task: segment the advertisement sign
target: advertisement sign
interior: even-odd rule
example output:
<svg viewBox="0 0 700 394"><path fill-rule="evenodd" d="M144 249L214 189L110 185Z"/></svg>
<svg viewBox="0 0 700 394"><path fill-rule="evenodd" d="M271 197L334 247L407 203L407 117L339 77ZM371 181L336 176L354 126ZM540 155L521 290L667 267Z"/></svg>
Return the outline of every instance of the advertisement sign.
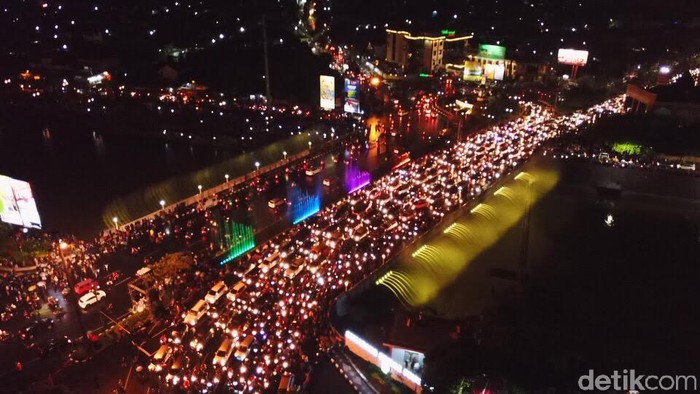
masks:
<svg viewBox="0 0 700 394"><path fill-rule="evenodd" d="M492 80L503 80L505 72L505 66L501 64L485 64L484 67L484 75L487 79Z"/></svg>
<svg viewBox="0 0 700 394"><path fill-rule="evenodd" d="M6 223L32 228L41 229L41 224L39 214L36 205L29 183L0 175L0 220Z"/></svg>
<svg viewBox="0 0 700 394"><path fill-rule="evenodd" d="M344 108L344 112L355 113L360 113L359 94L359 81L353 80L345 78L345 90L346 96Z"/></svg>
<svg viewBox="0 0 700 394"><path fill-rule="evenodd" d="M567 49L558 49L558 62L561 64L580 66L584 66L587 62L588 56L588 51L583 50Z"/></svg>
<svg viewBox="0 0 700 394"><path fill-rule="evenodd" d="M466 81L474 81L478 82L482 80L483 74L483 70L482 66L478 63L473 61L466 61L464 66L464 70L463 79Z"/></svg>
<svg viewBox="0 0 700 394"><path fill-rule="evenodd" d="M335 77L322 75L320 78L320 105L322 109L329 110L335 110Z"/></svg>
<svg viewBox="0 0 700 394"><path fill-rule="evenodd" d="M484 58L501 60L505 59L506 48L502 46L485 44L481 44L479 47L479 56Z"/></svg>

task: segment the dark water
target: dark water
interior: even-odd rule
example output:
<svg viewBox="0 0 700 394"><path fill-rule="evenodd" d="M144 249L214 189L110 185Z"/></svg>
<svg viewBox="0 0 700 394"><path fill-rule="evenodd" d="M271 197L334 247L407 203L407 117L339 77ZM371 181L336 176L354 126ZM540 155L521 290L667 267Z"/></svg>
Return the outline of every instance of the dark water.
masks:
<svg viewBox="0 0 700 394"><path fill-rule="evenodd" d="M0 114L0 174L28 181L32 186L45 229L55 229L84 236L93 234L101 228L102 209L114 198L152 183L220 161L230 156L228 152L216 148L163 141L146 135L141 137L94 134L89 130L71 125L52 125L30 117L13 118L9 113Z"/></svg>
<svg viewBox="0 0 700 394"><path fill-rule="evenodd" d="M0 174L24 180L31 183L45 229L75 234L85 238L93 236L104 229L105 210L116 202L134 206L139 204L130 203L136 193L149 193L151 185L224 162L238 154L224 148L161 140L158 136L134 135L133 130L127 135L95 133L77 122L51 120L33 116L18 116L9 106L0 111ZM423 154L444 124L440 120L419 118L415 114L395 123L402 147ZM378 167L371 154L363 166L371 170ZM223 182L223 172L235 174L235 169L215 172ZM207 179L196 180L206 187L215 186ZM158 208L159 196L152 205L154 210ZM169 203L174 202L173 198L166 198ZM287 146L290 154L296 152ZM192 187L192 195L197 191Z"/></svg>

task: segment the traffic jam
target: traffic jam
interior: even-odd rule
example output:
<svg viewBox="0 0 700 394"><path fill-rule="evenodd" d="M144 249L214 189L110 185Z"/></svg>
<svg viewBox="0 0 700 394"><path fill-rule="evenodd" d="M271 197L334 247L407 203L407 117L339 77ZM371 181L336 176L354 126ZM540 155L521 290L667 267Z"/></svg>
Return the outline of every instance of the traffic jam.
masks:
<svg viewBox="0 0 700 394"><path fill-rule="evenodd" d="M618 97L588 110L565 116L558 116L543 106L522 102L523 116L506 124L467 136L465 141L452 144L449 148L412 161L405 160L387 175L358 190L228 264L235 280L218 280L192 305L181 305L183 312L165 332L160 347L153 355L147 368L166 388L198 391L257 392L289 388L304 381L309 357L318 352L318 337L328 334L327 315L334 299L398 253L419 235L426 232L450 212L469 202L530 157L542 142L566 132L572 132L603 114L622 111L622 98Z"/></svg>

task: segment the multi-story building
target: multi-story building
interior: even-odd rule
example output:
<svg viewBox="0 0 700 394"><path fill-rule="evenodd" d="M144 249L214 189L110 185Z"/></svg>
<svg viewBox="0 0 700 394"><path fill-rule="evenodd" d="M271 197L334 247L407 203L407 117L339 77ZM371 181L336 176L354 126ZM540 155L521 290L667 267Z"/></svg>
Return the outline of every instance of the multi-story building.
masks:
<svg viewBox="0 0 700 394"><path fill-rule="evenodd" d="M392 63L396 64L405 70L429 73L435 72L443 68L444 59L450 52L455 53L457 57L462 57L464 50L468 45L468 41L473 36L456 36L454 31L443 31L441 35L425 35L415 36L406 31L400 31L387 29L387 46L386 61Z"/></svg>

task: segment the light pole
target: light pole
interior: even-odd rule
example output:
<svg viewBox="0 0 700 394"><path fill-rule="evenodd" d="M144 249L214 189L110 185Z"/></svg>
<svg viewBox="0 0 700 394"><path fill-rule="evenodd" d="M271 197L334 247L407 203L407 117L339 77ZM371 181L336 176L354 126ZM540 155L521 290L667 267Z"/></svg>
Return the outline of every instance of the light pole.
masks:
<svg viewBox="0 0 700 394"><path fill-rule="evenodd" d="M225 177L224 175L226 183L230 182L229 181L229 174L225 174Z"/></svg>
<svg viewBox="0 0 700 394"><path fill-rule="evenodd" d="M202 187L203 188L201 184L197 186L199 194L201 195L202 191Z"/></svg>
<svg viewBox="0 0 700 394"><path fill-rule="evenodd" d="M118 216L117 218L116 216L112 218L112 220L115 226L115 228L118 232L119 228L118 221L119 221Z"/></svg>
<svg viewBox="0 0 700 394"><path fill-rule="evenodd" d="M283 151L284 158L285 162L287 158L287 152L285 151Z"/></svg>
<svg viewBox="0 0 700 394"><path fill-rule="evenodd" d="M260 164L257 160L255 163L256 170L256 174L259 170Z"/></svg>
<svg viewBox="0 0 700 394"><path fill-rule="evenodd" d="M86 347L89 345L89 339L87 333L83 324L81 312L79 308L78 301L75 292L74 288L75 286L72 271L65 257L64 251L69 248L69 244L65 242L60 242L59 247L59 252L65 271L69 287L70 298L74 308L77 317L78 323L84 338Z"/></svg>
<svg viewBox="0 0 700 394"><path fill-rule="evenodd" d="M309 150L311 150L312 144L312 142L310 141L308 141Z"/></svg>
<svg viewBox="0 0 700 394"><path fill-rule="evenodd" d="M162 210L163 210L165 206L166 203L165 200L160 200L159 205L160 203L161 209Z"/></svg>

